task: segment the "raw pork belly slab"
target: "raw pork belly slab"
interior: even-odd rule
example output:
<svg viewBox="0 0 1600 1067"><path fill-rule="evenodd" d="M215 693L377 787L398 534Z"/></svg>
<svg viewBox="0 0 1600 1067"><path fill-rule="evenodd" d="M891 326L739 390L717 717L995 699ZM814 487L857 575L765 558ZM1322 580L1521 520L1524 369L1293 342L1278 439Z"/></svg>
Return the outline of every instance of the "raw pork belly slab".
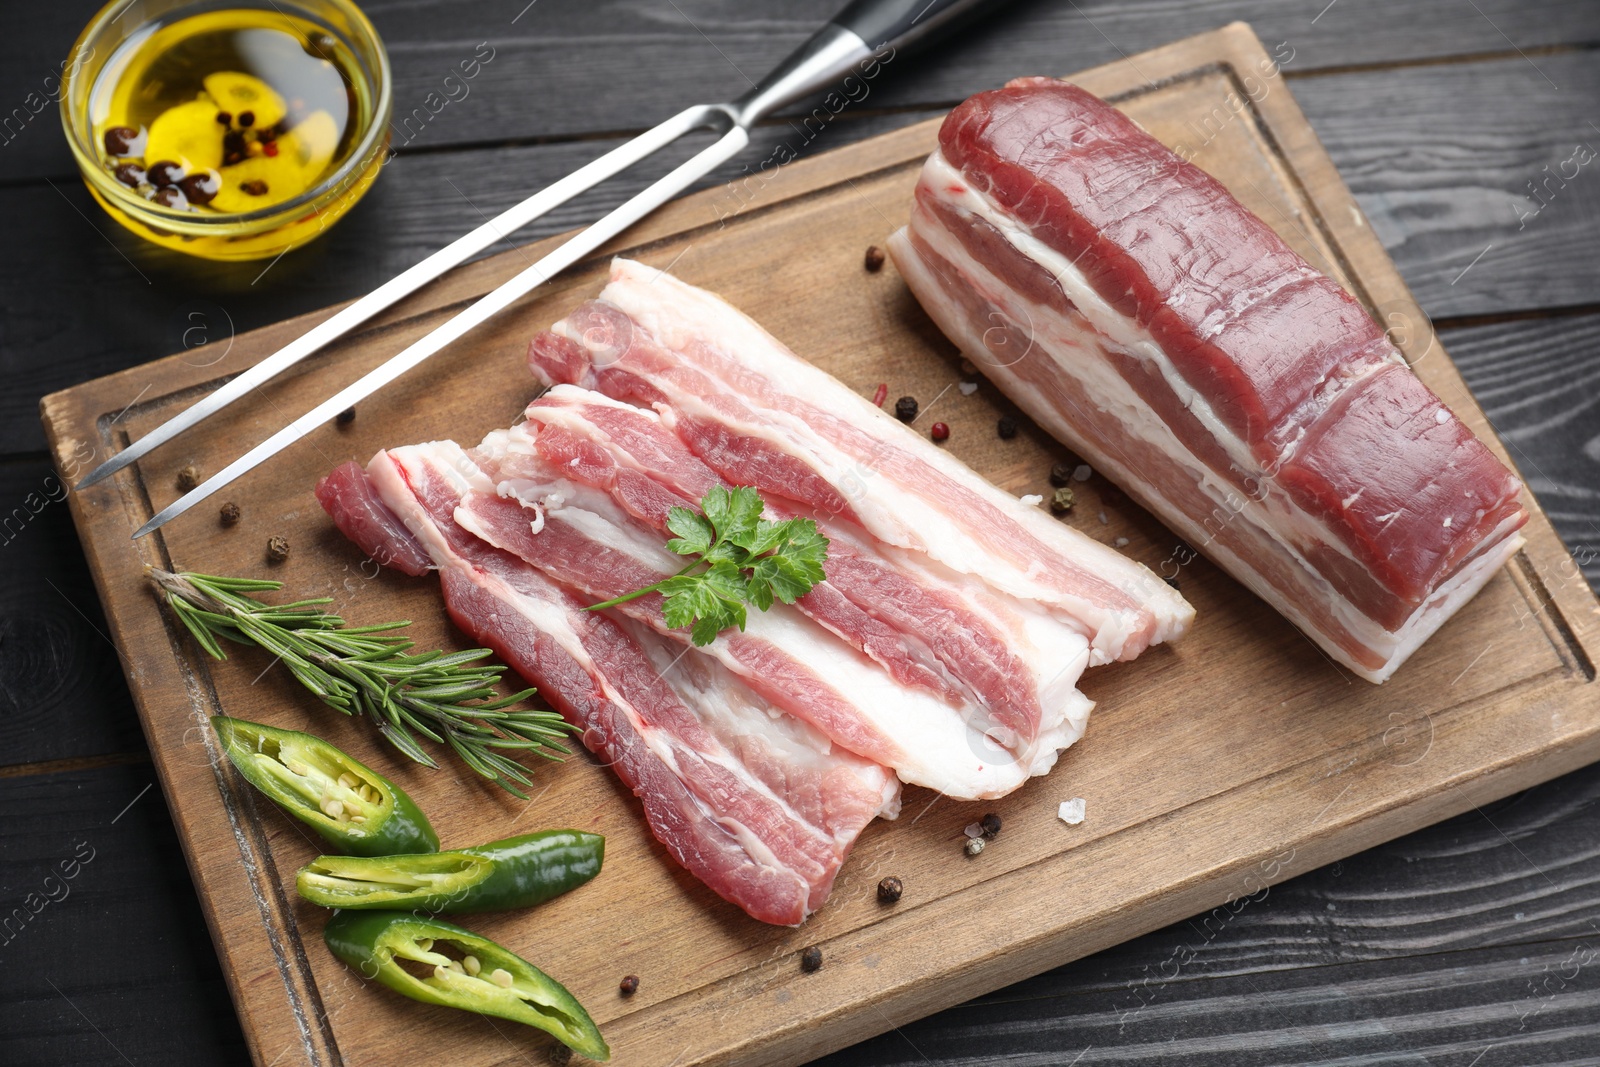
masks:
<svg viewBox="0 0 1600 1067"><path fill-rule="evenodd" d="M587 602L519 558L486 544L454 522L461 499L472 491L471 464L456 446L447 442L379 452L365 472L353 462L336 469L317 486L317 497L342 530L366 551L410 573L419 558L438 570L449 614L462 629L489 647L539 688L542 697L582 731L582 741L637 794L654 835L675 859L712 889L762 922L796 925L824 902L840 866L863 828L877 815L893 818L899 811L899 783L887 769L833 746L816 730L776 709L712 659L682 655L680 646L625 620L582 610Z"/></svg>
<svg viewBox="0 0 1600 1067"><path fill-rule="evenodd" d="M750 485L812 517L845 523L887 547L904 550L999 594L1040 605L1086 634L1096 662L1132 658L1149 645L1179 636L1193 618L1190 605L1145 568L1003 492L944 451L792 352L720 298L630 260L617 259L600 298L581 306L530 344L529 367L545 383L579 385L659 412L664 422L705 465L731 484Z"/></svg>
<svg viewBox="0 0 1600 1067"><path fill-rule="evenodd" d="M901 685L868 658L794 608L777 603L766 611L750 611L745 630L729 629L694 654L713 657L776 706L814 726L836 744L893 769L901 779L962 799L1001 797L1054 765L1059 751L1080 737L1091 704L1068 683L1057 716L1048 729L1020 737L1013 731L1002 732L987 709L970 699L954 706L931 693ZM562 467L550 466L533 453L508 456L511 435L496 433L472 456L474 489L466 493L455 513L457 522L492 545L515 554L595 602L618 597L678 573L684 559L664 549L666 535L628 515L609 494L566 478ZM659 594L649 594L610 609L686 645L689 633L667 626ZM1081 636L1059 669L1073 682L1087 664L1087 647Z"/></svg>
<svg viewBox="0 0 1600 1067"><path fill-rule="evenodd" d="M1034 603L1004 597L954 573L936 573L909 553L879 544L848 523L823 517L819 525L829 540L827 579L798 601L797 608L882 666L899 684L926 689L957 709L970 702L984 706L1012 749L1028 764L1053 762L1053 750L1062 747L1061 725L1068 712L1087 708L1074 687L1089 654L1085 637L1076 629ZM635 408L573 386L558 385L527 408L527 421L504 436L496 479L536 476L541 465L558 468L565 476L607 491L619 506L663 535L671 506L695 507L706 491L726 483L692 454L653 411ZM791 514L768 502L768 517L782 520ZM1071 737L1081 733L1083 722L1072 723Z"/></svg>
<svg viewBox="0 0 1600 1067"><path fill-rule="evenodd" d="M1336 283L1311 267L1212 178L1175 155L1116 110L1077 86L1030 77L969 99L950 114L919 181L909 224L889 242L899 271L934 321L1020 406L1294 622L1336 659L1371 681L1382 682L1522 545L1520 483L1416 377L1368 314Z"/></svg>

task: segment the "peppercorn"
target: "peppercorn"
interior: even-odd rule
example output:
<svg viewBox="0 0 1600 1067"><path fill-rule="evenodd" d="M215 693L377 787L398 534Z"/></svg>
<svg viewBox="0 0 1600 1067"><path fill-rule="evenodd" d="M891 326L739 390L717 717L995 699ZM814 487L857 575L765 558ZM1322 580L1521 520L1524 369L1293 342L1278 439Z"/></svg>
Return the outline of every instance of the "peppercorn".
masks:
<svg viewBox="0 0 1600 1067"><path fill-rule="evenodd" d="M264 154L268 157L276 157L279 152L279 148L275 141L267 141L262 144Z"/></svg>
<svg viewBox="0 0 1600 1067"><path fill-rule="evenodd" d="M240 126L244 128L248 128L254 125L255 119L253 111L242 111L238 116L238 121Z"/></svg>
<svg viewBox="0 0 1600 1067"><path fill-rule="evenodd" d="M1075 465L1069 459L1053 464L1049 474L1049 481L1052 486L1063 487L1070 483Z"/></svg>
<svg viewBox="0 0 1600 1067"><path fill-rule="evenodd" d="M226 111L219 111L214 118L217 123L226 127L231 125L233 117L231 113Z"/></svg>
<svg viewBox="0 0 1600 1067"><path fill-rule="evenodd" d="M565 1067L572 1062L573 1052L569 1047L563 1044L557 1043L550 1048L547 1055L550 1062L555 1067Z"/></svg>
<svg viewBox="0 0 1600 1067"><path fill-rule="evenodd" d="M147 168L146 175L148 181L159 188L176 186L183 175L183 169L178 163L170 161L158 161L153 163Z"/></svg>
<svg viewBox="0 0 1600 1067"><path fill-rule="evenodd" d="M996 813L986 813L980 821L985 838L992 839L998 835L1002 827L1002 820Z"/></svg>
<svg viewBox="0 0 1600 1067"><path fill-rule="evenodd" d="M237 524L241 516L241 510L238 504L229 500L221 506L219 517L223 526L232 526Z"/></svg>
<svg viewBox="0 0 1600 1067"><path fill-rule="evenodd" d="M187 492L195 488L200 483L200 475L197 467L193 464L188 464L179 470L176 480L177 487L180 491Z"/></svg>
<svg viewBox="0 0 1600 1067"><path fill-rule="evenodd" d="M875 407L881 408L887 396L887 383L879 383L873 395L872 402Z"/></svg>
<svg viewBox="0 0 1600 1067"><path fill-rule="evenodd" d="M894 414L900 421L909 423L916 418L919 410L919 404L913 396L903 396L896 400Z"/></svg>
<svg viewBox="0 0 1600 1067"><path fill-rule="evenodd" d="M639 986L640 980L637 975L627 975L621 981L619 987L620 994L624 996L632 996L637 990Z"/></svg>
<svg viewBox="0 0 1600 1067"><path fill-rule="evenodd" d="M949 427L944 422L935 422L930 429L931 438L936 442L941 442L947 439L950 435Z"/></svg>
<svg viewBox="0 0 1600 1067"><path fill-rule="evenodd" d="M179 187L189 202L196 204L205 204L212 200L221 189L221 178L217 172L208 170L203 172L188 175L179 181Z"/></svg>
<svg viewBox="0 0 1600 1067"><path fill-rule="evenodd" d="M120 157L138 154L133 149L140 136L140 131L128 126L114 126L105 131L103 139L106 150L109 155Z"/></svg>
<svg viewBox="0 0 1600 1067"><path fill-rule="evenodd" d="M965 852L969 856L977 856L982 852L985 846L985 839L982 837L974 837L966 840L964 847Z"/></svg>
<svg viewBox="0 0 1600 1067"><path fill-rule="evenodd" d="M234 164L242 161L248 153L248 144L242 131L231 129L223 135L223 164Z"/></svg>
<svg viewBox="0 0 1600 1067"><path fill-rule="evenodd" d="M114 175L119 182L131 188L135 188L145 180L146 176L144 169L134 163L124 163L117 166L113 171Z"/></svg>
<svg viewBox="0 0 1600 1067"><path fill-rule="evenodd" d="M885 261L885 253L880 247L873 245L867 249L864 259L864 267L868 272L873 273L880 271Z"/></svg>
<svg viewBox="0 0 1600 1067"><path fill-rule="evenodd" d="M1053 514L1062 515L1071 510L1075 502L1075 495L1073 489L1066 487L1060 487L1053 492L1050 502L1050 509Z"/></svg>
<svg viewBox="0 0 1600 1067"><path fill-rule="evenodd" d="M1018 427L1016 421L1012 418L1008 416L1001 416L997 422L997 433L1000 438L1007 440L1015 438L1018 432Z"/></svg>
<svg viewBox="0 0 1600 1067"><path fill-rule="evenodd" d="M187 201L182 192L176 187L157 188L152 198L154 202L168 208L181 209L187 206Z"/></svg>
<svg viewBox="0 0 1600 1067"><path fill-rule="evenodd" d="M290 546L288 541L280 536L274 536L267 541L267 556L270 561L276 563L284 561L290 555Z"/></svg>
<svg viewBox="0 0 1600 1067"><path fill-rule="evenodd" d="M800 962L802 972L813 973L820 969L823 961L821 949L815 946L809 946L801 953Z"/></svg>
<svg viewBox="0 0 1600 1067"><path fill-rule="evenodd" d="M878 900L888 903L893 903L899 901L903 894L903 882L897 877L890 876L881 880L877 888Z"/></svg>
<svg viewBox="0 0 1600 1067"><path fill-rule="evenodd" d="M356 410L353 406L340 412L335 419L336 425L343 427L352 424L356 417Z"/></svg>
<svg viewBox="0 0 1600 1067"><path fill-rule="evenodd" d="M257 179L241 182L240 189L245 193L252 196L263 196L267 194L268 190L268 184L263 180Z"/></svg>

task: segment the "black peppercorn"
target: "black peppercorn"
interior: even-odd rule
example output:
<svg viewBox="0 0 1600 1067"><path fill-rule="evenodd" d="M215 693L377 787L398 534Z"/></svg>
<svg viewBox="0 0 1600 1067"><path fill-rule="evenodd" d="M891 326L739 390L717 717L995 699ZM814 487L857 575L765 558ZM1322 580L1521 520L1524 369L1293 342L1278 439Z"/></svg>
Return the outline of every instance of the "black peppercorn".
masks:
<svg viewBox="0 0 1600 1067"><path fill-rule="evenodd" d="M895 402L894 414L900 421L908 423L914 420L917 416L919 409L918 401L914 397L908 396L902 396Z"/></svg>
<svg viewBox="0 0 1600 1067"><path fill-rule="evenodd" d="M356 410L353 406L340 412L335 419L336 425L343 427L352 424L356 417Z"/></svg>
<svg viewBox="0 0 1600 1067"><path fill-rule="evenodd" d="M178 163L170 161L158 161L151 164L147 169L147 180L156 186L162 188L176 186L183 175L183 169Z"/></svg>
<svg viewBox="0 0 1600 1067"><path fill-rule="evenodd" d="M267 182L260 179L252 179L244 182L240 184L240 189L245 193L252 196L265 196L269 190Z"/></svg>
<svg viewBox="0 0 1600 1067"><path fill-rule="evenodd" d="M821 948L814 946L806 948L801 954L800 961L801 969L807 973L813 973L820 969L823 963Z"/></svg>
<svg viewBox="0 0 1600 1067"><path fill-rule="evenodd" d="M117 126L107 129L104 134L103 140L107 153L112 156L121 157L139 154L135 150L135 146L141 135L139 130L126 126Z"/></svg>
<svg viewBox="0 0 1600 1067"><path fill-rule="evenodd" d="M237 524L241 516L241 509L235 502L225 502L221 507L219 517L223 526L232 526Z"/></svg>
<svg viewBox="0 0 1600 1067"><path fill-rule="evenodd" d="M1049 474L1049 481L1052 486L1059 487L1066 487L1071 481L1075 465L1069 461L1062 461L1053 465Z"/></svg>
<svg viewBox="0 0 1600 1067"><path fill-rule="evenodd" d="M556 1067L564 1067L571 1063L573 1055L572 1050L564 1044L556 1044L548 1052L549 1061Z"/></svg>
<svg viewBox="0 0 1600 1067"><path fill-rule="evenodd" d="M980 821L984 836L992 839L998 835L1002 826L1002 819L996 813L986 813Z"/></svg>
<svg viewBox="0 0 1600 1067"><path fill-rule="evenodd" d="M244 128L248 128L254 125L255 119L253 111L246 110L242 112L237 116L239 125Z"/></svg>
<svg viewBox="0 0 1600 1067"><path fill-rule="evenodd" d="M637 990L639 986L640 980L637 975L627 975L621 981L619 985L619 990L622 996L632 996Z"/></svg>
<svg viewBox="0 0 1600 1067"><path fill-rule="evenodd" d="M207 170L203 172L187 175L177 185L191 204L205 204L212 200L221 189L221 177L216 171Z"/></svg>
<svg viewBox="0 0 1600 1067"><path fill-rule="evenodd" d="M886 903L893 903L899 901L903 894L903 882L897 877L890 876L881 880L877 888L878 899Z"/></svg>
<svg viewBox="0 0 1600 1067"><path fill-rule="evenodd" d="M267 543L267 556L270 562L278 563L287 559L290 553L290 546L288 541L280 536L273 536Z"/></svg>
<svg viewBox="0 0 1600 1067"><path fill-rule="evenodd" d="M1018 432L1018 427L1016 421L1008 416L1001 416L997 422L997 433L1000 438L1008 440L1014 438Z"/></svg>
<svg viewBox="0 0 1600 1067"><path fill-rule="evenodd" d="M176 481L177 487L180 491L187 492L195 488L201 480L197 467L193 464L189 464L181 468L177 474Z"/></svg>
<svg viewBox="0 0 1600 1067"><path fill-rule="evenodd" d="M868 248L864 257L864 266L867 271L873 273L880 271L885 261L885 253L880 247L873 245Z"/></svg>
<svg viewBox="0 0 1600 1067"><path fill-rule="evenodd" d="M231 125L233 117L231 113L226 111L219 111L214 118L217 123L226 127Z"/></svg>

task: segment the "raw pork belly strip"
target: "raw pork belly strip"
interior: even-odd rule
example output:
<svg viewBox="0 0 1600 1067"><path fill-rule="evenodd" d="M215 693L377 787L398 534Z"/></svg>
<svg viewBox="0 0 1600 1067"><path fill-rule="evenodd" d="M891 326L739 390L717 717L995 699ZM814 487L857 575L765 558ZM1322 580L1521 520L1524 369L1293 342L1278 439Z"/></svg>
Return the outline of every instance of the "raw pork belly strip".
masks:
<svg viewBox="0 0 1600 1067"><path fill-rule="evenodd" d="M1057 733L1067 710L1085 707L1074 687L1089 654L1084 636L1036 604L1003 597L951 573L936 575L909 553L879 545L850 524L823 517L820 528L830 540L826 580L797 602L799 609L877 662L900 684L925 688L956 708L971 700L986 707L1015 750ZM625 511L663 534L671 506L696 507L703 494L724 482L688 450L654 412L625 405L588 390L560 384L529 406L524 424L510 431L497 477L528 477L517 465L533 455L570 478L608 492ZM790 512L768 500L769 518L788 518Z"/></svg>
<svg viewBox="0 0 1600 1067"><path fill-rule="evenodd" d="M317 488L318 499L347 535L375 558L392 558L403 571L420 558L438 569L451 618L535 683L546 700L582 730L582 739L640 798L653 833L677 860L719 894L761 921L793 926L822 904L852 844L870 820L899 812L899 782L884 768L835 748L809 726L779 712L713 660L679 654L679 647L648 631L581 608L585 603L525 562L477 540L452 519L469 484L459 471L470 468L458 448L447 443L379 452L365 473L353 462L334 470Z"/></svg>
<svg viewBox="0 0 1600 1067"><path fill-rule="evenodd" d="M1081 736L1091 704L1068 685L1052 727L1021 739L998 728L988 710L970 700L954 707L924 690L903 687L863 655L791 607L777 604L767 611L750 611L745 631L730 629L695 654L713 657L776 706L816 727L835 744L893 769L902 779L963 799L999 797L1053 766L1059 751ZM494 546L514 554L595 602L615 598L677 573L683 559L667 551L657 530L633 519L609 494L569 479L530 451L510 458L510 434L493 433L465 464L476 463L455 516L457 523ZM660 595L648 594L610 609L685 644L689 634L666 625ZM1087 650L1080 638L1075 659L1063 662L1060 669L1074 681L1087 663Z"/></svg>
<svg viewBox="0 0 1600 1067"><path fill-rule="evenodd" d="M1376 324L1335 282L1316 271L1206 173L1181 160L1109 105L1066 83L1032 77L974 97L950 113L920 179L909 225L890 240L891 253L911 289L941 328L1031 416L1086 456L1359 675L1381 683L1521 546L1520 483L1413 374Z"/></svg>
<svg viewBox="0 0 1600 1067"><path fill-rule="evenodd" d="M1142 566L1010 496L825 373L800 359L745 316L715 296L631 261L617 259L600 299L581 306L531 343L529 361L536 376L551 384L570 383L660 411L666 423L702 461L723 478L796 503L817 517L849 522L884 544L912 551L951 571L969 576L1008 596L1038 603L1072 621L1090 640L1096 662L1132 658L1150 644L1178 636L1192 619L1192 608Z"/></svg>

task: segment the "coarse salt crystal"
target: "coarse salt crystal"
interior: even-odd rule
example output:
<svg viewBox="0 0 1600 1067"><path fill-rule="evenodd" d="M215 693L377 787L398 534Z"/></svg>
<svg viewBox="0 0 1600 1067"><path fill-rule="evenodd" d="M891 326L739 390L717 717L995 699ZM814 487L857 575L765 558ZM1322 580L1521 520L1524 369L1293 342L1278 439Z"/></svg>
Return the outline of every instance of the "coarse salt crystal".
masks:
<svg viewBox="0 0 1600 1067"><path fill-rule="evenodd" d="M1074 470L1072 474L1072 480L1079 482L1085 482L1090 478L1093 472L1091 467L1087 464L1080 464Z"/></svg>
<svg viewBox="0 0 1600 1067"><path fill-rule="evenodd" d="M983 836L983 829L980 823L975 822L964 827L964 833L967 838L977 838Z"/></svg>
<svg viewBox="0 0 1600 1067"><path fill-rule="evenodd" d="M1084 798L1074 798L1061 803L1058 810L1058 817L1064 822L1070 825L1078 825L1084 821L1086 804Z"/></svg>
<svg viewBox="0 0 1600 1067"><path fill-rule="evenodd" d="M1126 547L1129 543L1129 539L1124 536L1119 536L1113 542L1114 546L1118 548Z"/></svg>
<svg viewBox="0 0 1600 1067"><path fill-rule="evenodd" d="M1027 506L1037 506L1043 502L1043 496L1038 494L1028 494L1019 498L1019 502Z"/></svg>
<svg viewBox="0 0 1600 1067"><path fill-rule="evenodd" d="M1102 525L1109 525L1109 520L1105 510L1098 511L1097 518Z"/></svg>
<svg viewBox="0 0 1600 1067"><path fill-rule="evenodd" d="M1442 408L1437 411L1435 417L1436 423L1443 425L1448 422L1450 416L1448 411Z"/></svg>
<svg viewBox="0 0 1600 1067"><path fill-rule="evenodd" d="M963 396L972 396L978 389L978 384L975 382L959 382L957 387Z"/></svg>

